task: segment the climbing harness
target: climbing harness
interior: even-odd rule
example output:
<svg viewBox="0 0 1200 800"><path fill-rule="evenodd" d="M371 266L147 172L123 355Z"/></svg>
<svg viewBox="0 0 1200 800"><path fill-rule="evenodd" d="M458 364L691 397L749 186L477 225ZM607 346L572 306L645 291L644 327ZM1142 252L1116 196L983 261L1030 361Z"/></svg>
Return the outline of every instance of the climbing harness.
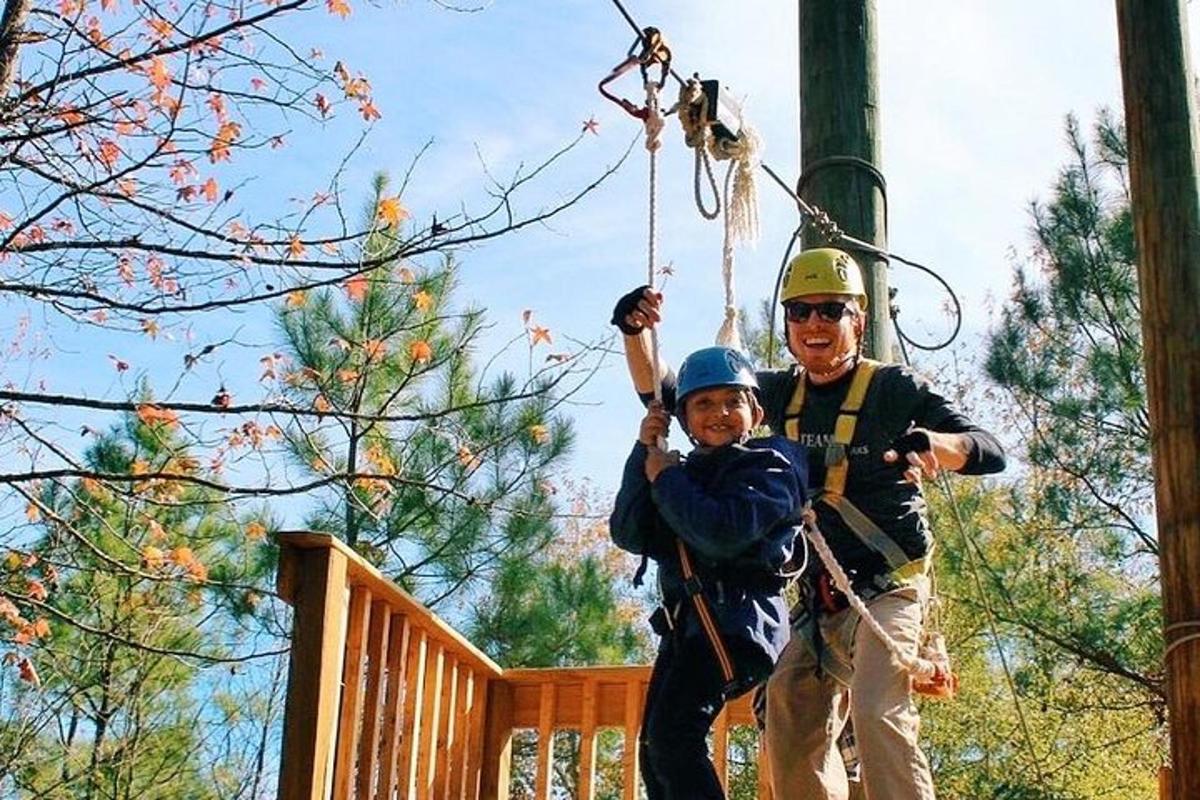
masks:
<svg viewBox="0 0 1200 800"><path fill-rule="evenodd" d="M826 475L822 490L815 501L831 507L855 536L867 547L883 557L890 572L875 578L873 588L882 593L914 584L928 575L932 554L919 559L910 559L900 545L844 496L849 470L849 452L866 393L880 365L878 361L862 358L859 362L835 422L833 440L825 452ZM805 532L838 590L861 619L876 635L901 666L913 676L913 690L922 694L947 697L954 695L958 681L951 670L943 638L935 631L923 636L916 653L907 652L897 644L874 617L838 562L818 526L816 513L811 506L804 512ZM793 440L799 440L799 424L806 394L806 379L801 373L785 412L784 421L786 435Z"/></svg>
<svg viewBox="0 0 1200 800"><path fill-rule="evenodd" d="M731 689L736 682L736 675L731 658L703 592L704 586L694 570L688 549L681 539L676 536L676 544L684 580L685 590L695 610L701 626L718 662L726 690Z"/></svg>

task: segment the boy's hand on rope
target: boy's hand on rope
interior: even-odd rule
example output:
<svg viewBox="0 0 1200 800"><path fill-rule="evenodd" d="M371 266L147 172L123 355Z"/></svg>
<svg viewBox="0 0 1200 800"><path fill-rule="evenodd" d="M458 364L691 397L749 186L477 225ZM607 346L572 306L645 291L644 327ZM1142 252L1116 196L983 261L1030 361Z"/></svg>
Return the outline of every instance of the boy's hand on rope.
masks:
<svg viewBox="0 0 1200 800"><path fill-rule="evenodd" d="M637 336L644 330L652 328L662 320L661 309L664 299L662 293L654 290L648 285L643 285L631 291L619 299L614 307L611 323L619 328L625 335Z"/></svg>
<svg viewBox="0 0 1200 800"><path fill-rule="evenodd" d="M647 451L645 466L645 473L648 481L653 483L660 473L670 467L679 465L681 461L680 453L674 450L670 451L663 450L656 445L649 445Z"/></svg>
<svg viewBox="0 0 1200 800"><path fill-rule="evenodd" d="M669 432L670 416L659 401L652 401L648 406L647 412L641 423L638 440L648 447L657 447L660 441L665 441Z"/></svg>

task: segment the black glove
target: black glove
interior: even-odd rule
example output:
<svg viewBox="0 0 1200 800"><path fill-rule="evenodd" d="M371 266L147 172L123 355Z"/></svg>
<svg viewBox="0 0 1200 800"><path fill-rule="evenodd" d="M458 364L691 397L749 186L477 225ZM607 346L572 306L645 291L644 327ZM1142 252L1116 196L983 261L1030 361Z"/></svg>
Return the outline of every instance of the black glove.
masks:
<svg viewBox="0 0 1200 800"><path fill-rule="evenodd" d="M927 431L921 430L912 430L893 441L888 449L896 452L901 462L909 452L929 452L933 447Z"/></svg>
<svg viewBox="0 0 1200 800"><path fill-rule="evenodd" d="M637 336L644 329L630 325L624 320L627 316L637 310L638 303L643 299L645 290L650 288L648 284L639 287L622 296L614 306L611 324L615 325L624 335Z"/></svg>

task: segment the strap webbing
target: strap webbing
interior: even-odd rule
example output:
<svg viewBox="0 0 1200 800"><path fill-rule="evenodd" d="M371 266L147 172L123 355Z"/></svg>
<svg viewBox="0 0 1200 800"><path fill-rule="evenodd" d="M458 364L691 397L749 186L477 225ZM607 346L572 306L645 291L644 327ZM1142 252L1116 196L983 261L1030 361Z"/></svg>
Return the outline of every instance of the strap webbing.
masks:
<svg viewBox="0 0 1200 800"><path fill-rule="evenodd" d="M725 645L707 602L695 579L695 573L692 566L690 555L683 541L677 537L676 542L684 579L687 586L696 586L696 590L688 589L694 607L703 629L712 647L726 685L733 683L735 676L732 660Z"/></svg>

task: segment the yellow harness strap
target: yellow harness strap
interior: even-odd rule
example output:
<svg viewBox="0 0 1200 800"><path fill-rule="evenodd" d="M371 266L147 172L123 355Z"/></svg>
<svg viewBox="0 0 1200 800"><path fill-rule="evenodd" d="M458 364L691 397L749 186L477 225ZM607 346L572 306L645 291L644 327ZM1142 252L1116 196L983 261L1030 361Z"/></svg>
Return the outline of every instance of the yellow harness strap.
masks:
<svg viewBox="0 0 1200 800"><path fill-rule="evenodd" d="M818 499L835 510L849 529L866 545L883 556L891 571L890 575L897 583L904 584L926 573L929 558L911 560L899 545L867 516L844 496L849 468L849 453L861 409L870 384L880 365L878 361L863 358L859 361L834 426L833 441L825 451L826 474L824 484ZM800 418L806 395L806 378L801 372L791 399L785 411L785 435L798 442Z"/></svg>

